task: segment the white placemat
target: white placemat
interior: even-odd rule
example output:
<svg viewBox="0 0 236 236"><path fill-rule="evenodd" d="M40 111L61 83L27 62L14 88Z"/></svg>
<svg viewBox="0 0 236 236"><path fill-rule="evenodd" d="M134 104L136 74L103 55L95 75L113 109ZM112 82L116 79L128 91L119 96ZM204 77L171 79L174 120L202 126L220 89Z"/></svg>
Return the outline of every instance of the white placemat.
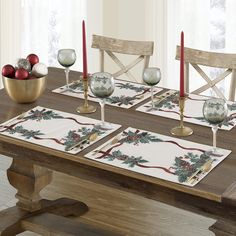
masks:
<svg viewBox="0 0 236 236"><path fill-rule="evenodd" d="M162 179L189 186L194 186L212 170L216 166L228 156L231 152L230 150L220 149L219 150L220 155L214 155L210 152L211 148L210 146L200 144L162 135L156 133L135 129L130 127L121 133L95 150L87 154L86 157L93 160L125 169Z"/></svg>
<svg viewBox="0 0 236 236"><path fill-rule="evenodd" d="M110 97L106 99L106 104L119 107L126 108L126 109L131 107L137 104L150 97L150 86L146 86L142 84L125 81L119 80L115 80L115 85L116 85L115 89L113 93ZM81 98L83 99L84 98L83 91L83 81L79 80L69 84L70 91L66 90L66 86L63 86L53 90L52 92L53 92L65 95L70 96ZM92 94L90 90L89 91L88 100L98 102L101 100ZM154 92L155 93L162 91L162 89L157 87L155 87Z"/></svg>
<svg viewBox="0 0 236 236"><path fill-rule="evenodd" d="M19 116L0 124L0 134L8 136L25 141L58 150L75 154L113 132L122 126L116 124L112 124L112 130L101 130L95 126L101 121L81 116L43 107L38 106L34 108ZM75 145L80 143L81 144L73 148Z"/></svg>
<svg viewBox="0 0 236 236"><path fill-rule="evenodd" d="M174 90L170 90L157 97L156 95L155 107L153 110L151 107L151 103L149 102L144 104L136 109L137 110L146 113L164 117L178 120L180 119L179 114L179 104L178 106L179 98L179 93ZM202 111L203 105L204 103L209 97L202 96L193 94L189 94L188 98L185 100L184 117L184 122L187 122L201 125L211 127L211 125L204 119ZM224 130L229 130L233 128L236 124L236 102L231 102L227 101L228 109L228 117L223 123L220 128Z"/></svg>

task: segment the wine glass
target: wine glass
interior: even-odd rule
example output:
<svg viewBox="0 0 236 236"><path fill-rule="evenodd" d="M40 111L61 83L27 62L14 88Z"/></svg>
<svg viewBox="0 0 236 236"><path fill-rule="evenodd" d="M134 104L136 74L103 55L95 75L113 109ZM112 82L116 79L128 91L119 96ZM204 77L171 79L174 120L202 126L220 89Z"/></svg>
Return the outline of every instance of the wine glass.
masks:
<svg viewBox="0 0 236 236"><path fill-rule="evenodd" d="M65 91L69 90L69 67L73 65L75 63L76 59L76 54L74 49L61 49L58 51L57 58L58 62L64 67L65 67L66 83L66 87Z"/></svg>
<svg viewBox="0 0 236 236"><path fill-rule="evenodd" d="M105 104L105 98L109 97L113 92L115 88L115 84L113 76L109 73L105 72L97 72L92 75L90 79L90 89L91 91L96 97L101 98L100 104L101 108L101 123L97 125L98 128L107 130L112 129L112 127L110 123L105 122L105 114L104 110Z"/></svg>
<svg viewBox="0 0 236 236"><path fill-rule="evenodd" d="M143 74L143 80L147 85L151 86L151 107L152 109L155 108L153 92L154 92L154 85L158 84L160 82L161 76L161 72L159 68L155 67L147 67L149 68L145 68Z"/></svg>
<svg viewBox="0 0 236 236"><path fill-rule="evenodd" d="M216 146L216 135L218 128L219 125L224 121L227 116L228 108L227 109L227 104L224 99L218 98L213 98L206 101L205 102L203 106L203 115L206 121L207 121L212 125L213 139L213 149L209 151L211 152L209 153L216 154L220 154L220 153Z"/></svg>

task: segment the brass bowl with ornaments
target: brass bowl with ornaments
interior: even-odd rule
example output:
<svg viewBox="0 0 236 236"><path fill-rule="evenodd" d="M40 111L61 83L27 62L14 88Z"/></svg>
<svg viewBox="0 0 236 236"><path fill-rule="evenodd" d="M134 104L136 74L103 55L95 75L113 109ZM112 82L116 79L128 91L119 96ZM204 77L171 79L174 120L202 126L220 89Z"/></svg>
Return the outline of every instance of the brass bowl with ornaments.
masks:
<svg viewBox="0 0 236 236"><path fill-rule="evenodd" d="M47 76L42 77L38 78L23 80L9 78L2 76L3 84L6 91L10 98L17 103L31 103L37 100L37 99L44 91L46 87L47 77Z"/></svg>

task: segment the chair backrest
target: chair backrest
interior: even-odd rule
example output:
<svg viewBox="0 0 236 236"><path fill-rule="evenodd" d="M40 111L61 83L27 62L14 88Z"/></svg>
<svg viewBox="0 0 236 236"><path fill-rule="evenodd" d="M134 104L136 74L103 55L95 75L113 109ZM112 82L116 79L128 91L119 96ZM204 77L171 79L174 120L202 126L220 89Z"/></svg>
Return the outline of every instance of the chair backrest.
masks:
<svg viewBox="0 0 236 236"><path fill-rule="evenodd" d="M186 92L190 92L189 89L189 64L199 73L204 80L205 80L206 84L202 86L191 92L192 93L199 94L211 88L215 92L217 96L226 100L225 96L216 85L221 81L225 79L229 74L233 74L231 76L229 95L227 99L231 101L235 101L236 79L236 54L230 54L211 52L203 51L184 47L185 74L185 84ZM210 79L209 77L203 70L199 65L203 66L226 69L222 73L214 79ZM176 59L180 61L180 46L177 46L176 55Z"/></svg>
<svg viewBox="0 0 236 236"><path fill-rule="evenodd" d="M131 81L137 81L137 79L131 74L130 70L140 62L141 62L143 59L144 63L143 69L147 67L148 67L149 63L150 57L153 53L153 51L154 43L150 41L134 41L124 40L106 37L97 35L93 35L92 42L92 48L96 48L100 50L100 71L103 72L104 70L104 52L106 52L116 64L120 69L120 70L115 73L113 73L113 76L117 78L121 75L125 74ZM120 60L114 53L126 54L131 55L137 55L138 57L127 65L124 65Z"/></svg>

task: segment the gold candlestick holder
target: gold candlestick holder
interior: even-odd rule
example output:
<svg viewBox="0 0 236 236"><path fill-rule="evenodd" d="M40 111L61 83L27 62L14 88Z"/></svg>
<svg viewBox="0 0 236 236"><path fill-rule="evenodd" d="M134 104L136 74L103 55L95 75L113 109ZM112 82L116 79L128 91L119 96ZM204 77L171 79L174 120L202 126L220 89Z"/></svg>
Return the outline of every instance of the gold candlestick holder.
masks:
<svg viewBox="0 0 236 236"><path fill-rule="evenodd" d="M89 105L88 102L88 78L82 78L83 82L84 94L84 104L81 106L77 107L76 111L79 113L85 114L94 113L96 111L96 107L92 106L94 105Z"/></svg>
<svg viewBox="0 0 236 236"><path fill-rule="evenodd" d="M185 97L179 97L179 103L180 119L180 125L171 129L171 134L177 136L188 136L192 134L193 132L193 130L191 128L184 126L183 122L184 114L183 115L184 111L185 101Z"/></svg>

